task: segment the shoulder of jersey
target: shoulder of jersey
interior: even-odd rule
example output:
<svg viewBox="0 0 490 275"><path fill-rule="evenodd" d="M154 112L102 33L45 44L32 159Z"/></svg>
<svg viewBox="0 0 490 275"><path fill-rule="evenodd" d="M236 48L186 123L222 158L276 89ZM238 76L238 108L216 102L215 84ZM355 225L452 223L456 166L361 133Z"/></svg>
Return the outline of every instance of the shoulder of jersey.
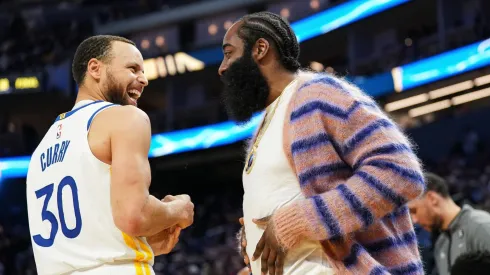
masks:
<svg viewBox="0 0 490 275"><path fill-rule="evenodd" d="M148 116L145 112L135 106L129 105L124 106L118 105L115 106L114 107L107 109L111 111L109 112L118 116L133 116L131 115L139 116L148 117Z"/></svg>

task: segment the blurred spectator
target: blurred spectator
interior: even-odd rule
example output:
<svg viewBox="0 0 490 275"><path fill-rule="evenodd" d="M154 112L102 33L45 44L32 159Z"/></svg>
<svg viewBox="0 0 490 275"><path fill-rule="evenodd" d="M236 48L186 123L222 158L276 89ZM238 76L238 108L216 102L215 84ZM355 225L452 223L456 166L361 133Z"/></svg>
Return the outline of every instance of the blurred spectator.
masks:
<svg viewBox="0 0 490 275"><path fill-rule="evenodd" d="M5 115L3 121L4 122L0 122L0 157L13 156L25 153L23 149L22 139L18 125L15 120L13 120L9 115Z"/></svg>
<svg viewBox="0 0 490 275"><path fill-rule="evenodd" d="M452 266L457 258L464 252L490 251L490 214L484 211L477 210L468 205L464 205L462 208L455 203L450 196L448 185L444 179L432 173L426 173L426 180L427 187L424 196L408 203L413 221L434 234L439 234L434 249L434 257L439 275L449 275Z"/></svg>

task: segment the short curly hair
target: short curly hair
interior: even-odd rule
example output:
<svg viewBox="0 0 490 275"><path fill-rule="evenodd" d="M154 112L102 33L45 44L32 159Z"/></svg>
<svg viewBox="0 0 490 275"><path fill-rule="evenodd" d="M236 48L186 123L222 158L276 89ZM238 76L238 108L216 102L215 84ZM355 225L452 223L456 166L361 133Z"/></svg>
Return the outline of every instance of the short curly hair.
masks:
<svg viewBox="0 0 490 275"><path fill-rule="evenodd" d="M296 36L289 23L285 19L278 15L270 12L258 12L244 16L240 20L242 23L238 31L238 36L244 41L246 49L251 49L259 38L264 38L277 49L279 56L279 61L285 69L291 72L296 72L301 66L299 61L300 47Z"/></svg>
<svg viewBox="0 0 490 275"><path fill-rule="evenodd" d="M112 46L112 42L118 41L130 44L136 46L134 42L130 40L123 37L110 35L96 35L88 38L81 42L76 51L73 60L72 67L72 71L73 77L78 86L82 85L85 79L87 68L88 63L90 59L95 58L105 63L110 62L113 56L111 54Z"/></svg>
<svg viewBox="0 0 490 275"><path fill-rule="evenodd" d="M426 185L426 192L428 191L432 191L440 195L445 198L449 198L450 196L449 188L447 183L446 180L439 176L433 173L428 172L423 176L425 177Z"/></svg>

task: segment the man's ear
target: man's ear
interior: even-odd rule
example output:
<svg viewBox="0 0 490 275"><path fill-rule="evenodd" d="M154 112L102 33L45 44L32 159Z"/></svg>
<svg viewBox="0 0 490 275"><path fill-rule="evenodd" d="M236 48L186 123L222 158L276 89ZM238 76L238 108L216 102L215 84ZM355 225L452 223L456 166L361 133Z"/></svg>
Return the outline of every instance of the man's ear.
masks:
<svg viewBox="0 0 490 275"><path fill-rule="evenodd" d="M259 38L256 42L253 49L253 56L254 60L259 61L263 59L266 56L270 49L270 45L268 41L267 40L263 38Z"/></svg>
<svg viewBox="0 0 490 275"><path fill-rule="evenodd" d="M87 65L87 70L86 74L88 74L97 81L100 80L102 73L102 69L103 65L102 62L95 58L91 58L93 59L90 59Z"/></svg>
<svg viewBox="0 0 490 275"><path fill-rule="evenodd" d="M426 198L428 202L431 206L435 206L439 205L439 202L441 198L441 196L437 193L433 191L427 191L426 196Z"/></svg>

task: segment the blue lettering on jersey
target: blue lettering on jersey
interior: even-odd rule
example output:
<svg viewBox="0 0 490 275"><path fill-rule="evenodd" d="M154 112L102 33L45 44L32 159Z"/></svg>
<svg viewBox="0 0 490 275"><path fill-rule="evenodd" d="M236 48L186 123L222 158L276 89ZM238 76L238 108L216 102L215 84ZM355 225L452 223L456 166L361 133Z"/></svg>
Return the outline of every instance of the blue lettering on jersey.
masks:
<svg viewBox="0 0 490 275"><path fill-rule="evenodd" d="M43 173L48 167L49 167L54 164L63 161L70 143L70 140L67 140L60 143L56 143L56 144L48 148L45 153L43 152L40 157L41 168Z"/></svg>

